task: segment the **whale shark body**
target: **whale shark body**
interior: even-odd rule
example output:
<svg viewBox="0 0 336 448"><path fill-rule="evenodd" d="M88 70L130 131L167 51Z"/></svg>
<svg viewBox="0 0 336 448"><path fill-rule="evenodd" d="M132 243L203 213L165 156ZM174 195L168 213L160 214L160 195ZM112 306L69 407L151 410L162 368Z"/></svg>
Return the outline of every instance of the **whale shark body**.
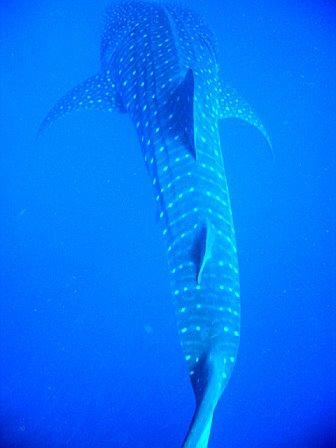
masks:
<svg viewBox="0 0 336 448"><path fill-rule="evenodd" d="M261 131L269 142L268 136L262 124L247 103L237 96L234 90L222 88L220 80L215 40L211 32L197 15L181 7L144 2L130 2L110 8L107 13L107 20L101 47L101 71L70 91L52 109L42 124L41 131L65 112L85 107L115 110L129 114L135 126L144 158L151 180L166 243L171 280L171 288L180 339L196 400L195 412L183 444L183 448L207 448L214 410L228 382L236 359L240 333L240 305L239 278L236 243L228 189L224 168L218 128L220 119L231 117L247 121Z"/></svg>

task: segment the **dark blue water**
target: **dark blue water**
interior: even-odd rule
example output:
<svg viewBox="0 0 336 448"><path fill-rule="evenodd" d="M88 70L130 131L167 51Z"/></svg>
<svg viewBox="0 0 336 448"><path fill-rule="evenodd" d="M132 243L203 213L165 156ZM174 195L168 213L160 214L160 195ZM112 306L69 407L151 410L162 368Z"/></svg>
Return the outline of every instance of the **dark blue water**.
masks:
<svg viewBox="0 0 336 448"><path fill-rule="evenodd" d="M0 127L1 148L0 269L1 319L0 448L80 447L175 448L182 442L193 411L193 396L178 339L170 295L164 245L156 219L152 192L132 125L127 117L107 112L86 111L74 113L57 122L42 138L35 142L35 133L45 113L64 92L98 70L104 1L2 1L0 7ZM249 126L232 121L221 124L221 136L237 235L241 275L242 303L242 335L239 355L233 376L216 412L210 448L284 447L310 448L335 446L335 267L335 184L333 180L336 142L336 3L324 1L196 1L192 6L206 18L217 35L224 81L235 86L259 113L272 138L275 155L273 163L262 135Z"/></svg>

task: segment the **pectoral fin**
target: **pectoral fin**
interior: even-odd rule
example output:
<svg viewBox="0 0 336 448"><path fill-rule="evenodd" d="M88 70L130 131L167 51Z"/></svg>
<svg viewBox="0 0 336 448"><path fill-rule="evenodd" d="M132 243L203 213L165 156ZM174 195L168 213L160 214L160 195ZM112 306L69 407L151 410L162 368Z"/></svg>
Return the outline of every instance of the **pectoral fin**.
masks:
<svg viewBox="0 0 336 448"><path fill-rule="evenodd" d="M120 96L117 91L116 86L111 78L109 70L105 72L97 74L89 78L71 90L61 98L49 112L40 126L38 134L40 134L56 120L69 112L84 108L89 109L89 108L112 111L113 110L117 110L121 112L125 112Z"/></svg>
<svg viewBox="0 0 336 448"><path fill-rule="evenodd" d="M273 155L272 143L268 134L264 126L259 118L255 113L247 101L240 97L236 91L236 90L230 87L226 87L221 90L221 95L219 108L220 114L220 119L233 118L242 120L248 123L253 126L260 131L266 140L270 148L272 155Z"/></svg>

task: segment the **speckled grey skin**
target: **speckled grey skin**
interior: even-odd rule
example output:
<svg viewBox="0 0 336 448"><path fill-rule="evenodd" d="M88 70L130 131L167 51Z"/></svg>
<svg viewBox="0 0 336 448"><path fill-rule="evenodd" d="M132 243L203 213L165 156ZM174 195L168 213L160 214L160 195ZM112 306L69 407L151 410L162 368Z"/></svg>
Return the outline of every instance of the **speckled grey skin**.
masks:
<svg viewBox="0 0 336 448"><path fill-rule="evenodd" d="M108 14L101 49L101 72L68 93L49 113L42 125L41 130L65 112L83 107L96 107L128 113L134 123L153 187L168 253L168 261L171 274L172 297L176 311L180 339L196 399L196 410L183 446L187 448L207 448L214 409L229 379L236 358L239 342L240 321L239 278L236 243L229 196L220 143L218 125L220 118L233 117L243 119L259 129L268 140L266 132L261 123L247 104L236 96L233 89L221 89L214 39L202 20L191 12L176 6L166 6L144 2L132 2L112 7Z"/></svg>

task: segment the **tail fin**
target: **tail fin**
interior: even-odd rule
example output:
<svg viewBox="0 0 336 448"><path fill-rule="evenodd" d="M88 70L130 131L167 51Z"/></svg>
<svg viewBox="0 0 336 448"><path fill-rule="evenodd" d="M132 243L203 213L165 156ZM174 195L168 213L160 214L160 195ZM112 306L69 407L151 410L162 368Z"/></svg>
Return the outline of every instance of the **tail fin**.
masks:
<svg viewBox="0 0 336 448"><path fill-rule="evenodd" d="M215 404L212 403L213 400L209 398L208 400L206 399L196 408L190 427L185 440L183 444L183 448L207 448L212 424L213 417L213 413L218 400L214 400ZM207 400L211 401L211 403L206 403Z"/></svg>
<svg viewBox="0 0 336 448"><path fill-rule="evenodd" d="M196 398L196 407L195 412L186 437L183 444L183 448L207 448L213 419L213 414L226 384L228 379L227 373L218 365L218 359L215 354L207 354L199 363L192 378L193 386Z"/></svg>

